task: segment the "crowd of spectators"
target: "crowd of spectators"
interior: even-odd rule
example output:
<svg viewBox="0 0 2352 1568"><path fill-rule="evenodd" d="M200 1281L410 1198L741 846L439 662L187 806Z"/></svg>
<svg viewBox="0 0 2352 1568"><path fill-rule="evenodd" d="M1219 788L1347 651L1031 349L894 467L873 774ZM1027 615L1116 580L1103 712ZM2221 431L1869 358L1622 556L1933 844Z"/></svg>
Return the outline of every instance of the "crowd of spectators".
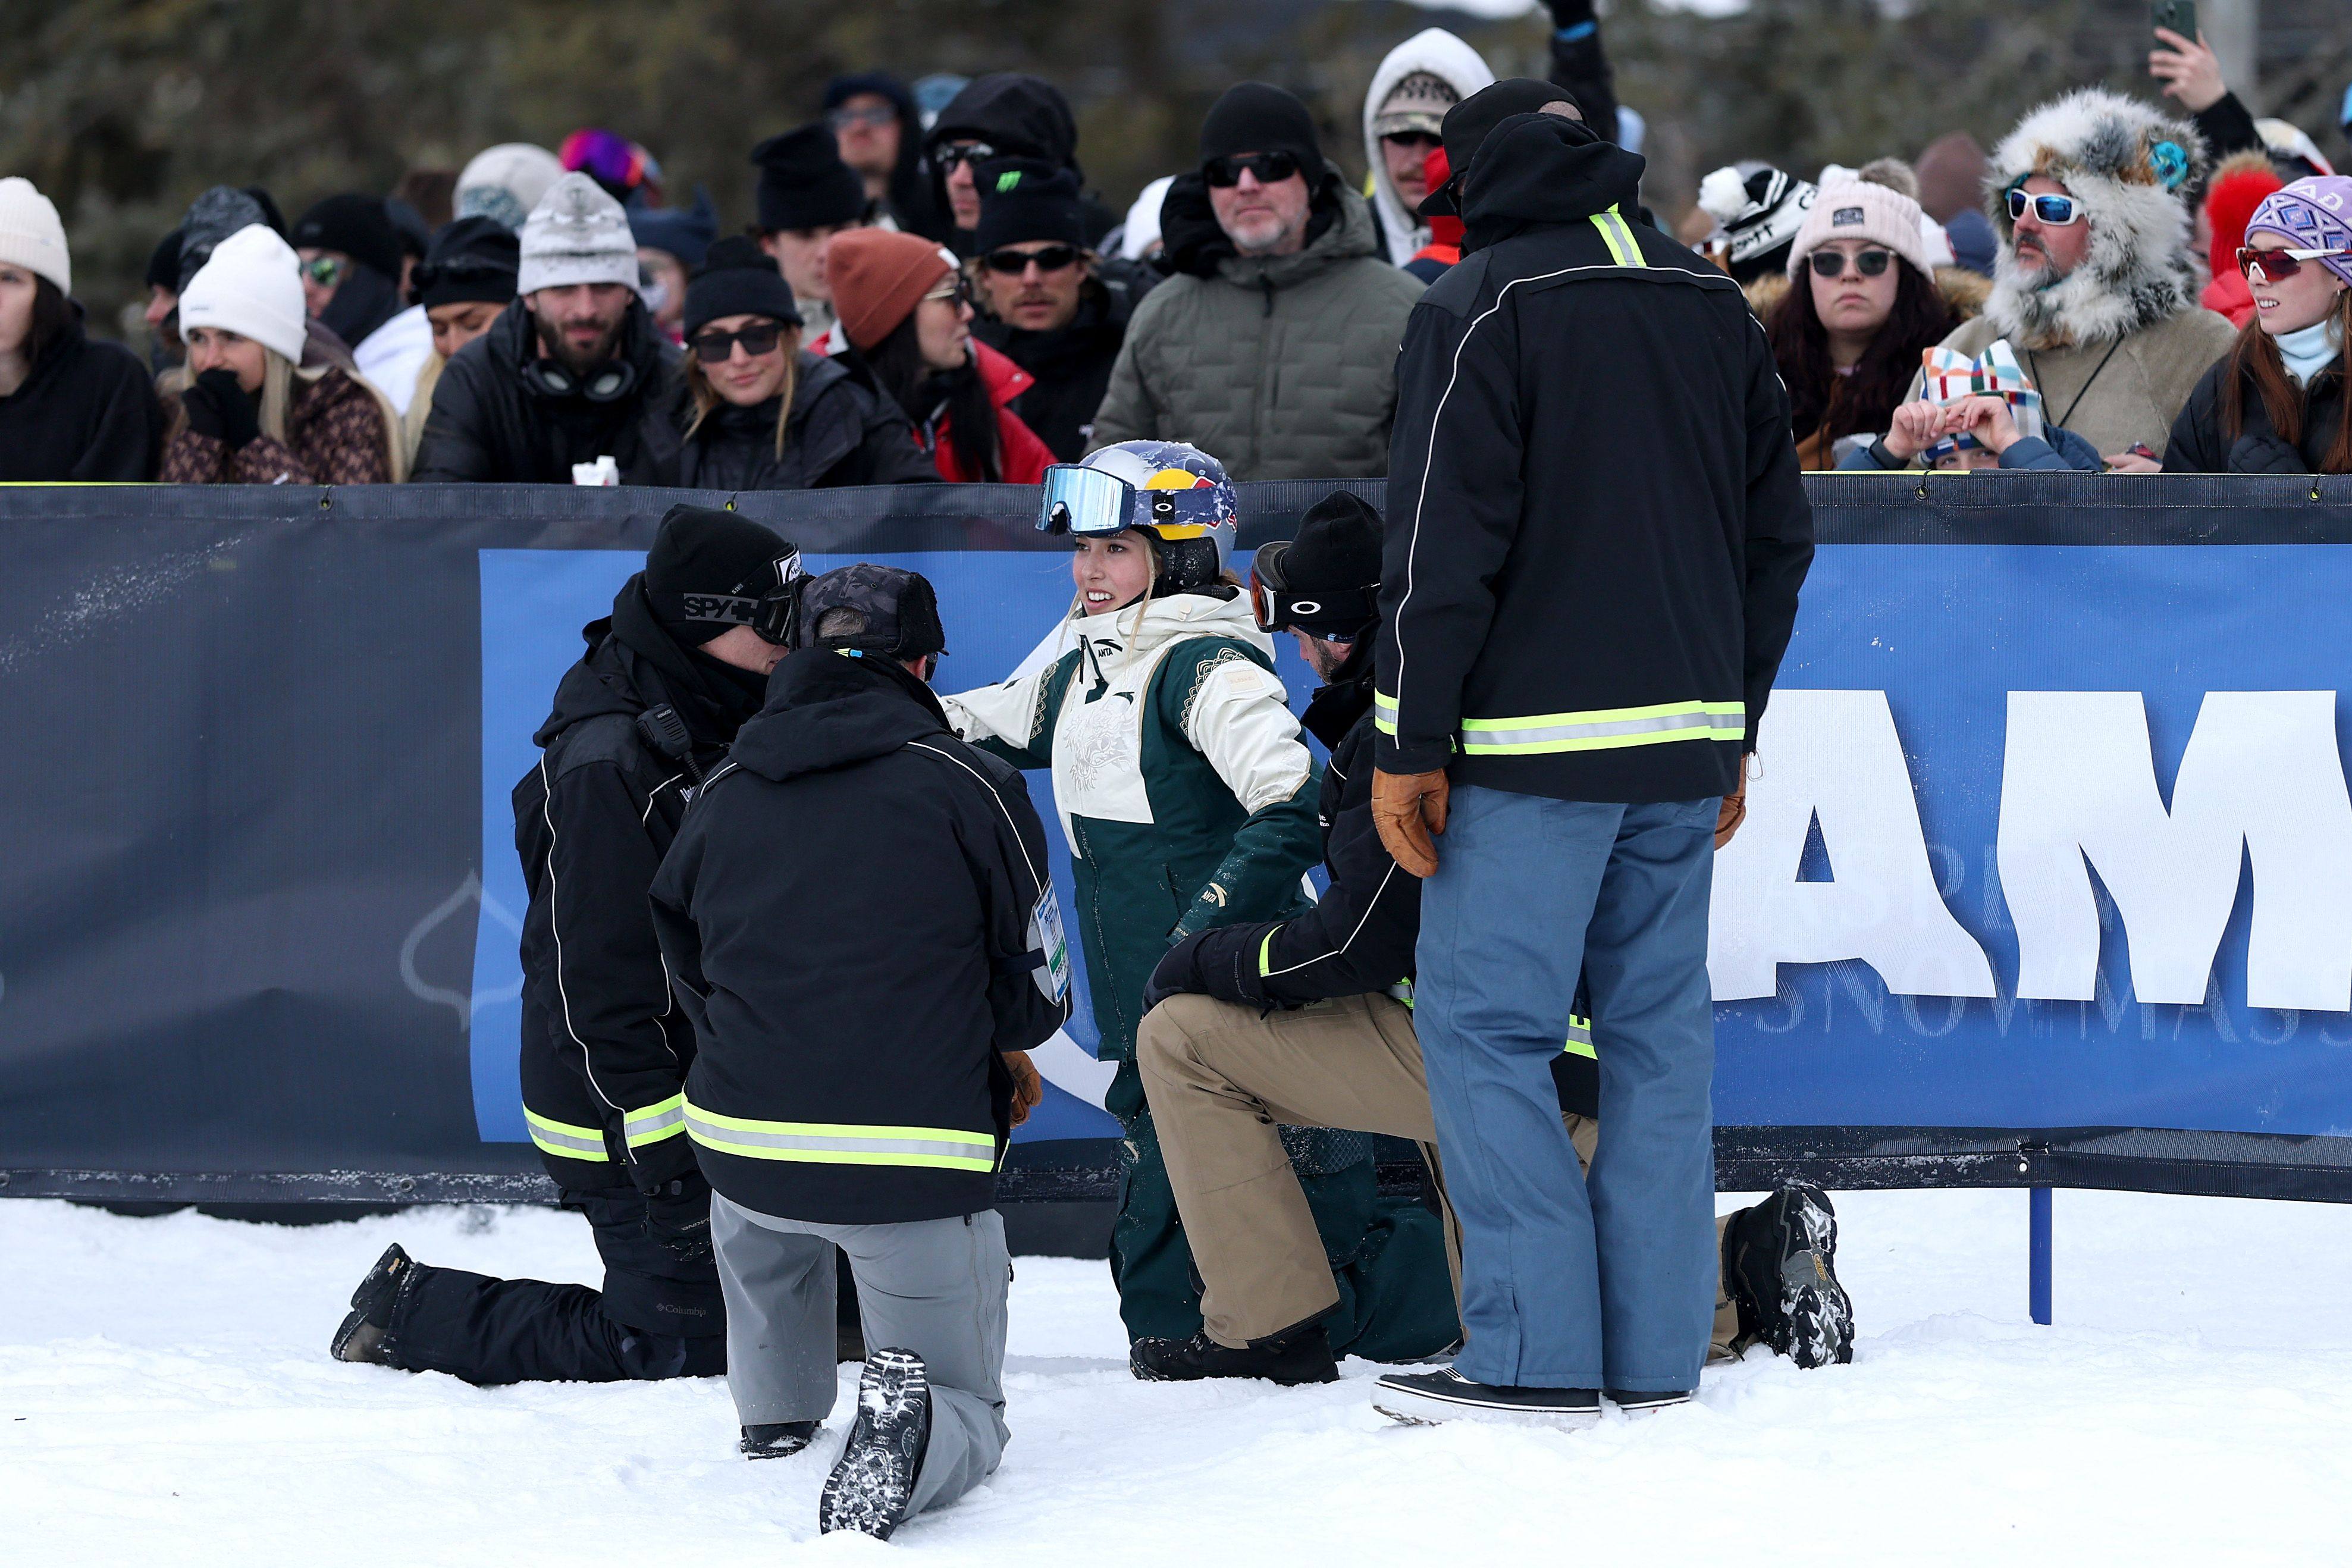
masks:
<svg viewBox="0 0 2352 1568"><path fill-rule="evenodd" d="M1236 479L1372 478L1388 472L1395 351L1414 300L1464 253L1439 132L1445 110L1495 80L1486 61L1456 36L1431 27L1399 44L1374 71L1360 108L1367 178L1358 186L1328 155L1308 107L1278 86L1238 83L1204 117L1196 160L1116 210L1087 183L1070 104L1052 82L1002 71L919 95L881 71L835 79L814 121L759 142L753 221L729 233L707 191L666 205L658 159L608 130L486 149L457 174L414 173L393 196L336 193L288 221L264 188L219 185L199 195L149 262L149 360L86 332L58 210L24 178L0 179L0 479L310 484L471 480L782 489L940 480L1034 483L1046 465L1136 437L1186 441L1215 453ZM1792 439L1807 469L1913 467L2343 472L2352 189L2305 131L2249 112L2202 40L2157 30L2146 97L2086 88L2034 109L1989 151L1955 131L1918 153L1805 174L1749 160L1709 174L1688 216L1624 215L1674 232L1744 285L1789 389ZM1619 102L1589 0L1552 0L1551 78L1601 135L1638 153L1643 122Z"/></svg>

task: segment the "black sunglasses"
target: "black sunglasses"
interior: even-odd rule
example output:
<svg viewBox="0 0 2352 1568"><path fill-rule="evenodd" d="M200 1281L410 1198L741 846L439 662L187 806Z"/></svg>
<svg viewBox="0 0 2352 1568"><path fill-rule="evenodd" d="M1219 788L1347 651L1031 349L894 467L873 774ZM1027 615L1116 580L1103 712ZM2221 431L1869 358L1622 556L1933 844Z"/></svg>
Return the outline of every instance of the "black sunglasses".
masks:
<svg viewBox="0 0 2352 1568"><path fill-rule="evenodd" d="M1290 153L1278 151L1211 159L1203 165L1203 176L1209 185L1219 188L1230 188L1237 185L1244 172L1250 173L1262 185L1278 183L1299 174L1299 160Z"/></svg>
<svg viewBox="0 0 2352 1568"><path fill-rule="evenodd" d="M692 341L692 347L698 358L706 364L718 364L728 360L735 344L740 342L749 356L757 357L775 351L783 329L778 322L762 321L750 323L736 331L713 331L698 333Z"/></svg>
<svg viewBox="0 0 2352 1568"><path fill-rule="evenodd" d="M952 169L957 163L968 161L975 163L987 161L996 156L996 150L990 144L976 142L962 145L950 144L940 147L932 155L942 172Z"/></svg>
<svg viewBox="0 0 2352 1568"><path fill-rule="evenodd" d="M1034 263L1043 272L1056 272L1073 266L1080 259L1081 252L1076 247L1064 244L1055 244L1029 253L1008 247L989 252L981 258L987 270L1007 276L1020 276Z"/></svg>
<svg viewBox="0 0 2352 1568"><path fill-rule="evenodd" d="M1846 269L1846 258L1843 253L1831 250L1816 250L1809 258L1811 269L1816 276L1827 279L1842 277ZM1884 275L1893 258L1892 252L1869 248L1852 257L1855 269L1862 277L1874 278Z"/></svg>
<svg viewBox="0 0 2352 1568"><path fill-rule="evenodd" d="M1422 131L1402 131L1382 134L1381 141L1426 151L1442 145L1442 138L1436 134Z"/></svg>

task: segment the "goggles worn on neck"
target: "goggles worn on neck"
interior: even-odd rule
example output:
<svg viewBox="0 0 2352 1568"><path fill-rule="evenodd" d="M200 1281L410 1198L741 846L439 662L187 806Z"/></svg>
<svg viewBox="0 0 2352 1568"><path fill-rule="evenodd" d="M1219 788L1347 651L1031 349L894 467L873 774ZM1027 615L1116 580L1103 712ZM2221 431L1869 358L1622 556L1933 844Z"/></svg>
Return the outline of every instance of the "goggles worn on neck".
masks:
<svg viewBox="0 0 2352 1568"><path fill-rule="evenodd" d="M1075 464L1054 464L1045 469L1037 531L1084 537L1107 537L1138 528L1150 529L1163 542L1211 536L1217 523L1217 490L1207 485L1183 489L1142 489L1107 471Z"/></svg>

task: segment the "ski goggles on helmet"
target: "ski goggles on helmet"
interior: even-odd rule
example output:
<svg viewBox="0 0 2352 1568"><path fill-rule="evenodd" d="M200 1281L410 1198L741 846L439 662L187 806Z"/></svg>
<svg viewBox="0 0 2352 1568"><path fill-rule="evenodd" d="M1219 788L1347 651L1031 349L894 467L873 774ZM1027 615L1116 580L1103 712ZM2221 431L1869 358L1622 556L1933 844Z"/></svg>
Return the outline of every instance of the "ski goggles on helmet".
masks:
<svg viewBox="0 0 2352 1568"><path fill-rule="evenodd" d="M1045 469L1038 531L1085 537L1107 537L1134 529L1149 529L1164 542L1213 536L1219 521L1217 488L1205 484L1188 489L1141 489L1106 470L1071 464L1055 464Z"/></svg>
<svg viewBox="0 0 2352 1568"><path fill-rule="evenodd" d="M1291 542L1276 542L1258 548L1253 560L1250 585L1253 617L1260 629L1271 634L1295 629L1333 643L1353 643L1377 617L1377 583L1330 593L1297 594L1286 579L1286 560Z"/></svg>
<svg viewBox="0 0 2352 1568"><path fill-rule="evenodd" d="M803 591L808 579L796 546L774 562L778 583L758 599L751 624L752 630L765 641L779 647L793 647L796 643Z"/></svg>

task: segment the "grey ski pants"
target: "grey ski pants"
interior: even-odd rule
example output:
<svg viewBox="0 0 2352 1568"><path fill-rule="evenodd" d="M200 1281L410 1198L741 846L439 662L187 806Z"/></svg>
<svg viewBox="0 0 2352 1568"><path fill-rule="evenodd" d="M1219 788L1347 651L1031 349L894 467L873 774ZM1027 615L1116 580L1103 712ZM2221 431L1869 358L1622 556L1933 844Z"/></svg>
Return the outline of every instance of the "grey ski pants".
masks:
<svg viewBox="0 0 2352 1568"><path fill-rule="evenodd" d="M713 1194L711 1229L726 1307L730 1389L743 1426L824 1419L836 1398L835 1246L851 1260L868 1347L909 1349L925 1362L932 1400L931 1429L909 1512L951 1503L995 1471L1008 1438L1003 1385L1011 1268L1002 1216L993 1210L943 1219L894 1224L832 1225L788 1219L752 1211Z"/></svg>

